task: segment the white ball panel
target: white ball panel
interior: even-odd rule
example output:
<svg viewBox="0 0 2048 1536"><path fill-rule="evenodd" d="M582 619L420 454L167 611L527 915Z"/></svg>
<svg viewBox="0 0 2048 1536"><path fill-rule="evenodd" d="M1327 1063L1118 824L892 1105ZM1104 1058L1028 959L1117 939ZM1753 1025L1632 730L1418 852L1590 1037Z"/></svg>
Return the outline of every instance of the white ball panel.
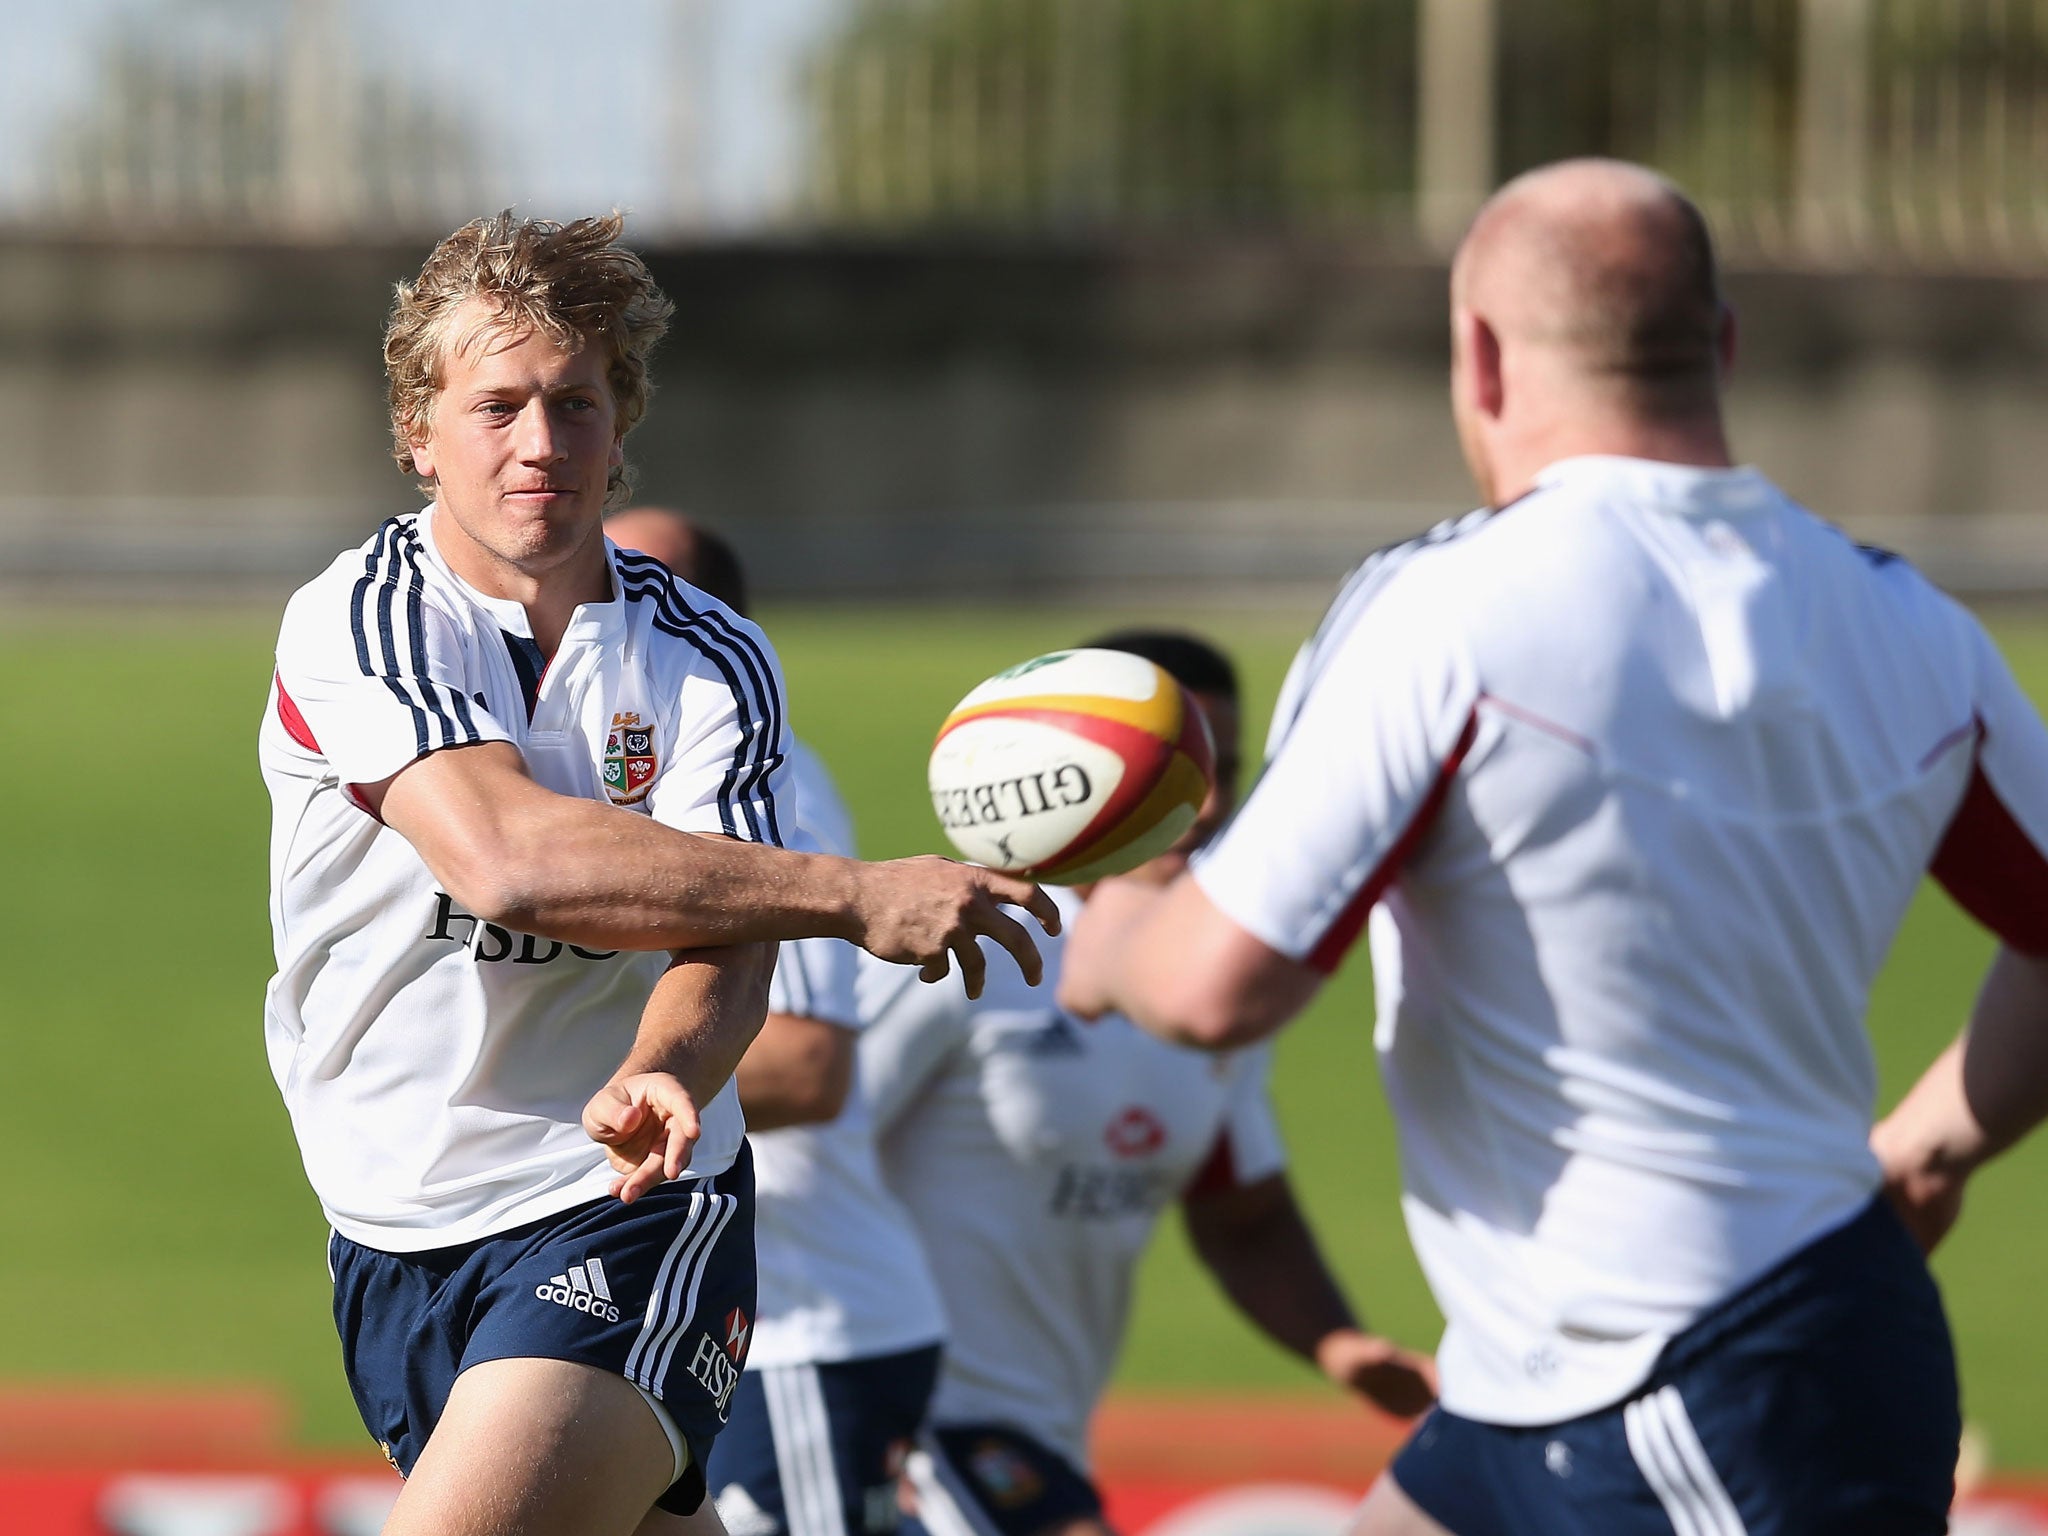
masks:
<svg viewBox="0 0 2048 1536"><path fill-rule="evenodd" d="M1065 852L1120 784L1127 768L1123 758L1110 748L1047 723L997 716L965 722L947 734L934 750L929 767L929 784L935 809L948 837L965 859L997 868L1037 866Z"/></svg>
<svg viewBox="0 0 2048 1536"><path fill-rule="evenodd" d="M1156 696L1162 673L1151 661L1123 652L1082 648L1041 657L993 677L976 687L956 707L956 711L1014 699L1050 695L1095 696L1143 702Z"/></svg>

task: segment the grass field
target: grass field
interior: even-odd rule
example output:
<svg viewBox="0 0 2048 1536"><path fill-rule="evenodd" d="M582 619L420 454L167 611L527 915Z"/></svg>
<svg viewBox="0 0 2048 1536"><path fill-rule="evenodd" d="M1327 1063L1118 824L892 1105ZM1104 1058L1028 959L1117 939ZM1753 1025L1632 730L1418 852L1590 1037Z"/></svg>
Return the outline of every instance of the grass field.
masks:
<svg viewBox="0 0 2048 1536"><path fill-rule="evenodd" d="M253 759L253 731L269 672L272 614L132 615L47 609L0 619L0 1163L0 1378L259 1380L280 1383L299 1405L308 1443L360 1445L327 1316L321 1223L263 1061L259 1013L269 962L265 893L266 804ZM801 730L835 766L872 856L935 849L940 839L922 790L924 747L948 704L994 667L1083 637L1109 615L830 611L770 613ZM1431 1343L1437 1322L1400 1229L1390 1128L1370 1059L1367 977L1357 960L1281 1044L1276 1090L1302 1190L1336 1264L1374 1323L1412 1343ZM2048 1136L1981 1177L1965 1222L1938 1262L1960 1338L1967 1403L2001 1468L2048 1470L2048 1320L2039 1303L2048 1266ZM1149 1258L1122 1381L1151 1388L1319 1390L1311 1378L1232 1319L1170 1231ZM1919 901L1881 982L1871 1014L1889 1102L1957 1027L1989 947L1937 893ZM1292 646L1312 616L1221 613L1204 622L1237 649L1247 670L1251 721L1262 721ZM1994 625L2035 698L2048 700L2048 622L2027 616Z"/></svg>

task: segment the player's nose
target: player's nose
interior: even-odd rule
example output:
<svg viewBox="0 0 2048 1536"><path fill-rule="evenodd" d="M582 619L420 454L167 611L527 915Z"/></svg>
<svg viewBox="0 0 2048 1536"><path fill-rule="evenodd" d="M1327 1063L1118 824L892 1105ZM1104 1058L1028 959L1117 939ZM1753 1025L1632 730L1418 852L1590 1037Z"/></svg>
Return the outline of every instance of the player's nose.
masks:
<svg viewBox="0 0 2048 1536"><path fill-rule="evenodd" d="M565 456L561 435L544 399L536 395L521 408L514 430L514 449L521 462L536 465L556 462Z"/></svg>

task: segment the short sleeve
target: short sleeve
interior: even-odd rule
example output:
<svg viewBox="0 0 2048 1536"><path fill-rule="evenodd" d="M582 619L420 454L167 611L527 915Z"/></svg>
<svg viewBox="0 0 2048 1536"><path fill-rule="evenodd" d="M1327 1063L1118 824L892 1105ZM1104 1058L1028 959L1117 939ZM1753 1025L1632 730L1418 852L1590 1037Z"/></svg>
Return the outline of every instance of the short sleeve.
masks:
<svg viewBox="0 0 2048 1536"><path fill-rule="evenodd" d="M683 641L694 649L694 662L680 689L670 758L660 765L646 804L656 820L683 831L718 833L741 840L785 845L795 826L795 793L790 776L786 698L778 659L762 631L750 622L710 602L693 614Z"/></svg>
<svg viewBox="0 0 2048 1536"><path fill-rule="evenodd" d="M971 1007L956 969L939 983L923 983L914 968L889 964L864 953L857 957L857 1002L866 1026L858 1046L858 1078L878 1136L884 1135L968 1040Z"/></svg>
<svg viewBox="0 0 2048 1536"><path fill-rule="evenodd" d="M860 1029L862 1020L855 992L859 949L846 941L828 938L810 938L782 943L770 991L770 1012L823 1020L845 1028ZM790 737L787 755L797 795L796 827L787 845L800 850L851 857L855 851L852 819L825 764L801 739Z"/></svg>
<svg viewBox="0 0 2048 1536"><path fill-rule="evenodd" d="M1217 841L1195 859L1195 876L1207 897L1238 925L1278 952L1329 972L1355 940L1368 913L1434 816L1474 735L1478 690L1463 648L1426 603L1395 589L1375 598L1349 629L1319 656L1300 660L1289 688L1292 712L1276 731L1268 765L1242 808Z"/></svg>
<svg viewBox="0 0 2048 1536"><path fill-rule="evenodd" d="M344 786L377 784L429 752L453 746L513 739L470 690L461 638L454 623L428 596L407 525L393 523L380 537L361 577L347 586L329 576L300 591L287 607L276 651L277 712L298 745L324 758Z"/></svg>
<svg viewBox="0 0 2048 1536"><path fill-rule="evenodd" d="M1262 1044L1229 1057L1229 1088L1222 1122L1209 1156L1188 1187L1187 1194L1196 1197L1253 1184L1285 1171L1287 1161L1283 1142L1270 1097L1271 1046Z"/></svg>
<svg viewBox="0 0 2048 1536"><path fill-rule="evenodd" d="M1983 628L1970 618L1976 649L1976 679L1973 701L1977 736L1971 779L1931 863L1930 872L1971 915L2017 951L2048 956L2048 728Z"/></svg>

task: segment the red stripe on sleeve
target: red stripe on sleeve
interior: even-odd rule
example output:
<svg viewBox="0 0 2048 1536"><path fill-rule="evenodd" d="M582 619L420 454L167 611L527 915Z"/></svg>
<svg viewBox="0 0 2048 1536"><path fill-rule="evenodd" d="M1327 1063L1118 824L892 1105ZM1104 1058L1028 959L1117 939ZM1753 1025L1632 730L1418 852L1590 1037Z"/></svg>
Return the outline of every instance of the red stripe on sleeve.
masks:
<svg viewBox="0 0 2048 1536"><path fill-rule="evenodd" d="M1385 892L1439 814L1455 774L1476 739L1477 718L1476 709L1468 717L1458 739L1411 822L1308 955L1306 964L1325 975L1333 974L1362 931L1370 911Z"/></svg>
<svg viewBox="0 0 2048 1536"><path fill-rule="evenodd" d="M1210 1153L1185 1190L1184 1197L1200 1197L1224 1192L1240 1186L1233 1148L1228 1130L1219 1131Z"/></svg>
<svg viewBox="0 0 2048 1536"><path fill-rule="evenodd" d="M283 686L280 677L276 677L277 712L280 722L294 741L307 750L318 753L322 751L303 715Z"/></svg>
<svg viewBox="0 0 2048 1536"><path fill-rule="evenodd" d="M1930 865L1930 873L1967 912L2012 948L2031 955L2048 955L2048 859L2015 820L1980 767L1974 767L1969 787Z"/></svg>

